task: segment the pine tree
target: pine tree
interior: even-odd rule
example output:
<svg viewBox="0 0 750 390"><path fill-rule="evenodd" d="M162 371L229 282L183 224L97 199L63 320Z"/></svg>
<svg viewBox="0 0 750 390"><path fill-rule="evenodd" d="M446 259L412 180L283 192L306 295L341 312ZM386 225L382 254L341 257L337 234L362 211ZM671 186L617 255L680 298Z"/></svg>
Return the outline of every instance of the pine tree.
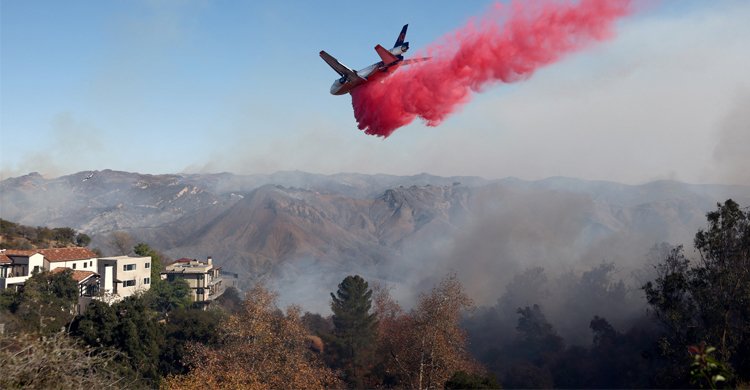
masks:
<svg viewBox="0 0 750 390"><path fill-rule="evenodd" d="M331 292L334 329L334 348L338 354L338 361L345 374L345 378L350 385L360 388L364 387L364 380L371 367L372 357L375 346L375 334L377 322L375 314L370 312L372 301L372 292L367 283L362 277L357 275L346 277L338 286L338 290L335 295Z"/></svg>

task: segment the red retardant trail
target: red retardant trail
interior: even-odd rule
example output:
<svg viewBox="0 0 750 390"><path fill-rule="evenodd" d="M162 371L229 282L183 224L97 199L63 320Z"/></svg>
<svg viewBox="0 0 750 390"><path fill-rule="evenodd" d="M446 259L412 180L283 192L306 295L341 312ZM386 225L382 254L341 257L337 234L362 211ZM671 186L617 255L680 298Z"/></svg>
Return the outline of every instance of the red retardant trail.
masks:
<svg viewBox="0 0 750 390"><path fill-rule="evenodd" d="M497 4L483 17L469 23L426 49L428 55L433 57L430 61L401 67L390 76L364 84L352 91L352 104L359 129L376 136L388 137L398 128L408 124L418 117L422 118L428 126L437 126L459 106L468 102L472 93L496 82L510 83L528 78L539 68L557 61L567 54L584 48L595 42L604 40L613 36L613 25L618 19L631 13L630 0L581 0L577 2L543 1L528 2L516 1L509 5Z"/></svg>

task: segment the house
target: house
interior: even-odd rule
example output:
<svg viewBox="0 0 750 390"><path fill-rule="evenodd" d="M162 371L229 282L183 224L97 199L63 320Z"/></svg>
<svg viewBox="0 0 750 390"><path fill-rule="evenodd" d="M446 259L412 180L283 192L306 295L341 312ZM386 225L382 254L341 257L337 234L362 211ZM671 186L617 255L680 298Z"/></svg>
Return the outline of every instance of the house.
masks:
<svg viewBox="0 0 750 390"><path fill-rule="evenodd" d="M24 284L26 280L35 273L45 270L50 271L59 268L69 268L75 270L79 269L95 271L97 258L94 252L86 248L74 247L70 248L58 248L31 250L0 250L0 289L12 288L17 289Z"/></svg>
<svg viewBox="0 0 750 390"><path fill-rule="evenodd" d="M105 295L111 295L115 296L119 299L150 289L151 283L151 257L148 256L142 257L120 256L99 258L97 270L100 276L101 290Z"/></svg>
<svg viewBox="0 0 750 390"><path fill-rule="evenodd" d="M163 278L170 282L177 280L184 280L191 288L193 295L192 297L194 302L205 307L212 301L223 294L225 287L223 283L223 279L220 277L221 267L214 267L211 256L206 261L202 262L195 259L182 258L167 266L161 274Z"/></svg>
<svg viewBox="0 0 750 390"><path fill-rule="evenodd" d="M17 289L25 283L25 281L35 273L44 269L44 256L36 250L0 250L0 290L8 288Z"/></svg>
<svg viewBox="0 0 750 390"><path fill-rule="evenodd" d="M57 268L69 268L73 270L83 270L96 271L97 261L97 254L87 248L79 247L71 247L67 248L58 248L42 249L36 250L44 256L44 269L51 271Z"/></svg>
<svg viewBox="0 0 750 390"><path fill-rule="evenodd" d="M69 269L73 270L74 280L77 276L83 279L77 281L82 289L81 296L104 295L100 298L109 301L115 301L142 291L149 290L151 282L151 257L141 257L120 256L97 258L97 254L86 248L78 247L30 250L0 250L0 289L11 288L17 289L24 284L26 280L36 272Z"/></svg>

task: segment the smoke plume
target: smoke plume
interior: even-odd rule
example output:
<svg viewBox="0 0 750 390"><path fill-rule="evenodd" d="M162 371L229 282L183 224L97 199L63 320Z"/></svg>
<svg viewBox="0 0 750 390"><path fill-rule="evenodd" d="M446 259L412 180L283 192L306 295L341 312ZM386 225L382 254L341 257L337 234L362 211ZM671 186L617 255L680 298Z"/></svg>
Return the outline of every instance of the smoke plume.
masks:
<svg viewBox="0 0 750 390"><path fill-rule="evenodd" d="M352 91L352 104L359 129L368 134L387 137L400 127L408 124L419 116L429 126L437 126L459 106L469 101L472 93L496 82L509 83L529 78L539 67L556 62L566 54L611 37L613 25L617 19L627 15L631 9L629 0L582 0L578 2L514 2L509 5L497 4L484 16L469 23L426 49L427 55L432 57L430 61L407 66L384 79L366 84Z"/></svg>

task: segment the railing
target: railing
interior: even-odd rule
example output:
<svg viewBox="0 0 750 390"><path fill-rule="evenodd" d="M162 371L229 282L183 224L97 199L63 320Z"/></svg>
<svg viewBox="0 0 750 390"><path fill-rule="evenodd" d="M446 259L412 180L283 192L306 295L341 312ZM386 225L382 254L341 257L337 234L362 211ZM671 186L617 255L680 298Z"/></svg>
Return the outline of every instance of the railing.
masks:
<svg viewBox="0 0 750 390"><path fill-rule="evenodd" d="M17 276L19 277L14 277L0 278L0 288L4 289L8 287L8 285L15 284L23 283L30 277L28 276Z"/></svg>

